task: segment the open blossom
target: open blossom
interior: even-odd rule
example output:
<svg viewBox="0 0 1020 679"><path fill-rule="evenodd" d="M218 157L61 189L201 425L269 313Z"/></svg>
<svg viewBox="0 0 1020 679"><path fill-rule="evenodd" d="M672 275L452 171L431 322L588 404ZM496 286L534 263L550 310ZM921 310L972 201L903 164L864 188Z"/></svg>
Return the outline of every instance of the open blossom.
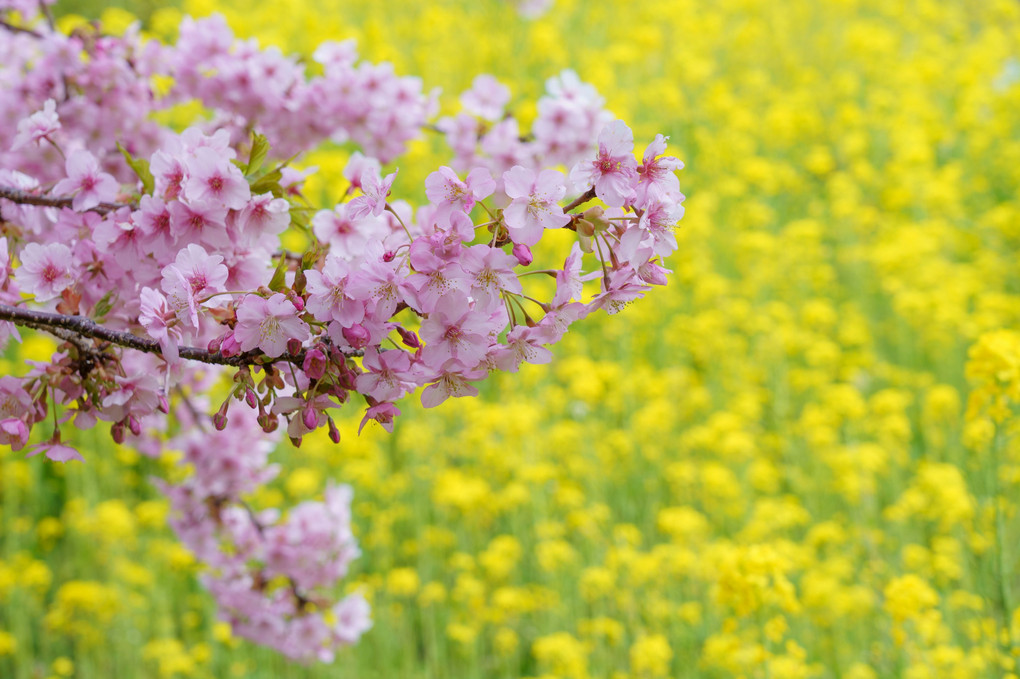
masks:
<svg viewBox="0 0 1020 679"><path fill-rule="evenodd" d="M351 219L358 220L370 214L375 217L380 216L385 210L389 194L397 173L396 171L388 175L384 178L380 178L378 171L372 166L367 164L361 173L359 183L364 195L352 199L348 205L348 214Z"/></svg>
<svg viewBox="0 0 1020 679"><path fill-rule="evenodd" d="M63 444L58 438L44 443L36 444L26 456L26 458L30 458L41 453L45 453L45 456L52 461L65 463L71 460L85 462L84 458L77 450L70 446Z"/></svg>
<svg viewBox="0 0 1020 679"><path fill-rule="evenodd" d="M226 290L225 285L229 273L227 268L223 263L223 257L219 255L210 255L202 246L192 243L178 252L173 264L167 265L162 271L164 279L171 277L176 279L176 275L169 270L177 269L190 286L191 294L197 298L217 292L222 292Z"/></svg>
<svg viewBox="0 0 1020 679"><path fill-rule="evenodd" d="M244 208L251 196L249 186L240 169L219 153L210 147L199 147L187 162L188 176L183 185L185 195L190 203L207 202L237 210Z"/></svg>
<svg viewBox="0 0 1020 679"><path fill-rule="evenodd" d="M67 177L56 184L52 190L57 194L75 194L71 205L75 211L84 211L103 203L113 201L116 197L119 187L117 180L111 175L100 170L98 161L91 153L83 149L78 149L68 155L65 165Z"/></svg>
<svg viewBox="0 0 1020 679"><path fill-rule="evenodd" d="M622 207L633 199L637 177L637 163L633 156L633 134L629 127L621 120L616 120L605 127L600 134L598 140L598 154L595 160L584 160L577 163L570 172L570 178L577 190L586 190L594 186L596 196L611 207Z"/></svg>
<svg viewBox="0 0 1020 679"><path fill-rule="evenodd" d="M52 243L45 245L29 242L20 253L21 267L16 270L15 277L23 291L34 295L38 301L46 301L59 296L67 288L74 284L77 274L73 264L71 249L62 243Z"/></svg>
<svg viewBox="0 0 1020 679"><path fill-rule="evenodd" d="M179 359L179 352L178 345L181 338L180 330L174 326L177 316L176 311L169 304L166 299L160 292L144 286L140 293L140 303L139 322L151 338L159 342L164 359L169 363L176 363Z"/></svg>
<svg viewBox="0 0 1020 679"><path fill-rule="evenodd" d="M455 211L469 213L477 201L485 198L495 192L496 184L487 168L475 168L469 172L466 180L462 181L452 169L446 166L442 166L426 178L426 196L437 208L434 218L439 225L444 227L449 223L451 213Z"/></svg>
<svg viewBox="0 0 1020 679"><path fill-rule="evenodd" d="M461 95L460 100L466 110L490 122L498 121L502 117L505 106L510 100L511 94L509 88L502 84L492 75L483 74L475 77L472 83L472 87Z"/></svg>
<svg viewBox="0 0 1020 679"><path fill-rule="evenodd" d="M33 142L38 142L61 128L61 124L56 109L56 102L52 99L47 99L42 110L36 112L18 122L17 133L12 143L11 150L17 150Z"/></svg>
<svg viewBox="0 0 1020 679"><path fill-rule="evenodd" d="M512 241L530 246L535 245L541 237L545 228L561 228L570 222L570 218L557 203L567 193L563 174L556 170L547 169L542 171L536 176L534 171L521 166L515 166L503 174L505 192L512 200L511 204L504 209L504 218Z"/></svg>
<svg viewBox="0 0 1020 679"><path fill-rule="evenodd" d="M642 159L642 163L637 169L639 180L636 190L635 202L642 208L649 199L649 190L652 189L671 197L675 200L682 200L679 187L679 180L675 172L684 167L683 162L672 156L661 155L666 152L666 141L670 138L658 133L654 140L647 146Z"/></svg>
<svg viewBox="0 0 1020 679"><path fill-rule="evenodd" d="M299 311L285 295L278 292L268 299L252 294L246 295L238 306L236 314L238 321L234 334L243 352L257 348L270 357L274 358L283 354L286 349L288 340L294 338L303 342L311 336L308 325L299 318Z"/></svg>

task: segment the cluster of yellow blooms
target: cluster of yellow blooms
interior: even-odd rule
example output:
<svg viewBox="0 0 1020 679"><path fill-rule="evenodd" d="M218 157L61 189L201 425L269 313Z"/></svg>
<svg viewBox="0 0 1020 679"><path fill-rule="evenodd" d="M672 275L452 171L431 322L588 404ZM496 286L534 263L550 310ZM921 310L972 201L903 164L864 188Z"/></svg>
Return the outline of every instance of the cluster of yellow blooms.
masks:
<svg viewBox="0 0 1020 679"><path fill-rule="evenodd" d="M508 2L392 0L388 2L188 0L153 14L150 31L169 38L181 15L223 12L238 33L305 54L323 39L357 38L362 55L444 88L447 113L476 73L490 72L515 89L524 118L547 78L570 66L608 98L608 108L634 124L637 139L668 131L671 152L688 163L681 181L688 198L670 285L610 319L592 319L569 333L552 364L492 378L479 398L454 400L431 412L407 406L392 435L372 425L359 437L353 408L338 447L321 437L277 454L288 472L252 502L267 507L321 493L329 477L351 484L361 556L349 581L373 602L374 629L330 668L286 668L279 657L233 638L195 581L195 563L165 529L166 505L146 479L174 469L173 453L156 462L115 446L97 432L87 464L59 466L0 450L0 677L475 677L560 679L698 677L978 679L1020 677L1020 266L1020 4L1012 0L831 0L635 0L599 3L559 0L545 17L525 22ZM334 147L303 159L320 170L309 191L335 201L347 150ZM445 157L432 139L415 145L397 180L408 188ZM35 336L21 348L21 359L52 349ZM109 26L131 18L110 10Z"/></svg>

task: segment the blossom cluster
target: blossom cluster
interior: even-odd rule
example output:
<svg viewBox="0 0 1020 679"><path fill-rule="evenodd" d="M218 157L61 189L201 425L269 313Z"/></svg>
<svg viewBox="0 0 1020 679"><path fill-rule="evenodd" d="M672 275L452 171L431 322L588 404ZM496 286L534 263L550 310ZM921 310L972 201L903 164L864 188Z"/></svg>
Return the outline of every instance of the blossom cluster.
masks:
<svg viewBox="0 0 1020 679"><path fill-rule="evenodd" d="M598 93L568 72L550 82L533 130L522 141L514 118L505 116L505 88L483 77L461 99L466 113L440 122L455 152L454 167L440 166L425 181L426 204L417 208L390 197L398 173L382 170L424 126L434 107L414 79L396 77L388 65L357 65L353 43L323 44L315 53L325 73L307 80L297 61L233 38L222 19L183 22L176 46L101 35L61 35L40 21L0 31L0 54L30 54L0 69L0 77L27 96L10 111L19 124L0 162L0 340L19 336L13 324L48 331L65 341L50 362L33 365L25 377L0 379L0 442L60 461L84 458L61 435L62 420L84 430L109 421L113 438L156 454L168 432L181 431L168 444L183 449L193 475L182 484L162 486L176 511L172 523L182 540L209 569L205 581L237 633L301 659L330 660L336 645L354 642L368 626L367 603L353 596L332 605L328 594L357 552L349 527L350 490L331 486L324 501L299 504L284 516L251 510L242 499L274 476L266 461L274 432L284 429L294 445L319 427L340 442L331 412L358 394L367 403L363 419L391 428L401 398L420 389L424 406L478 393L475 383L496 371L517 371L523 363L545 363L571 325L599 308L613 314L667 278L663 259L678 248L673 229L683 213L676 158L666 154L666 138L657 135L637 161L630 128L604 111ZM350 185L333 209L311 211L301 189L306 175L284 161L328 138L359 145L344 173ZM212 120L177 133L148 120L154 107L195 98L216 111ZM561 268L532 269L533 249L550 229L577 234ZM231 381L228 395L209 419L195 417L197 395L214 389L217 374ZM312 244L303 252L288 252L280 243L287 230L302 233ZM123 119L109 118L93 132L89 122L107 105L125 108ZM161 101L151 89L154 75L173 78L170 94ZM530 274L551 277L556 283L545 297L526 280ZM31 435L53 413L50 438L30 446ZM89 90L111 74L112 88ZM229 366L218 374L202 364Z"/></svg>

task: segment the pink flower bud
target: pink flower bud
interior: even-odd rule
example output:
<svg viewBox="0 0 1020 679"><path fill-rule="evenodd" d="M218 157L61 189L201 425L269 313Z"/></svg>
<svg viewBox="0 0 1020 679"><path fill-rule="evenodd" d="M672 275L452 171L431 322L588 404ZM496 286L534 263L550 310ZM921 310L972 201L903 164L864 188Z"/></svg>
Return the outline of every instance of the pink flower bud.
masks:
<svg viewBox="0 0 1020 679"><path fill-rule="evenodd" d="M302 367L303 370L310 379L317 380L322 378L326 372L327 362L325 353L320 348L314 348L306 352Z"/></svg>
<svg viewBox="0 0 1020 679"><path fill-rule="evenodd" d="M245 400L248 406L253 409L257 408L258 404L257 397L254 391L249 388L245 394Z"/></svg>
<svg viewBox="0 0 1020 679"><path fill-rule="evenodd" d="M158 398L159 402L158 408L160 412L165 414L169 414L170 410L170 406L168 400L164 394L160 394Z"/></svg>
<svg viewBox="0 0 1020 679"><path fill-rule="evenodd" d="M370 336L369 331L360 324L356 324L349 328L344 328L342 332L344 337L354 348L359 349L365 347L368 343Z"/></svg>
<svg viewBox="0 0 1020 679"><path fill-rule="evenodd" d="M300 353L302 346L302 341L296 338L289 338L287 341L287 350L292 356L296 356Z"/></svg>
<svg viewBox="0 0 1020 679"><path fill-rule="evenodd" d="M327 416L329 435L330 440L335 444L339 444L341 439L339 430L332 419Z"/></svg>
<svg viewBox="0 0 1020 679"><path fill-rule="evenodd" d="M127 419L128 426L132 434L136 436L140 435L142 430L140 422L133 415L129 415Z"/></svg>
<svg viewBox="0 0 1020 679"><path fill-rule="evenodd" d="M222 338L220 345L220 351L223 356L228 357L236 356L241 353L240 343L235 338L232 332Z"/></svg>
<svg viewBox="0 0 1020 679"><path fill-rule="evenodd" d="M306 428L313 430L318 427L317 413L313 407L306 407L303 412L303 422Z"/></svg>
<svg viewBox="0 0 1020 679"><path fill-rule="evenodd" d="M396 257L396 253L392 251L386 251L383 255L383 261L388 263L392 261Z"/></svg>
<svg viewBox="0 0 1020 679"><path fill-rule="evenodd" d="M214 426L217 431L222 431L226 428L228 420L226 416L223 412L216 412L213 417L213 422Z"/></svg>
<svg viewBox="0 0 1020 679"><path fill-rule="evenodd" d="M287 296L289 300L293 303L298 312L303 312L305 307L305 303L302 297L296 293L290 291Z"/></svg>
<svg viewBox="0 0 1020 679"><path fill-rule="evenodd" d="M220 336L209 341L207 346L207 350L211 353L216 353L220 351L220 347L222 339Z"/></svg>
<svg viewBox="0 0 1020 679"><path fill-rule="evenodd" d="M414 332L407 330L400 326L396 328L402 339L402 343L411 348L416 349L422 346L419 338Z"/></svg>
<svg viewBox="0 0 1020 679"><path fill-rule="evenodd" d="M115 443L119 444L123 444L125 439L125 431L124 427L123 422L118 422L111 426L111 435Z"/></svg>
<svg viewBox="0 0 1020 679"><path fill-rule="evenodd" d="M514 245L512 252L513 255L523 267L531 264L533 260L533 256L530 249L527 245L520 243Z"/></svg>
<svg viewBox="0 0 1020 679"><path fill-rule="evenodd" d="M291 442L294 446L296 448L300 448L302 441L302 437L289 437Z"/></svg>

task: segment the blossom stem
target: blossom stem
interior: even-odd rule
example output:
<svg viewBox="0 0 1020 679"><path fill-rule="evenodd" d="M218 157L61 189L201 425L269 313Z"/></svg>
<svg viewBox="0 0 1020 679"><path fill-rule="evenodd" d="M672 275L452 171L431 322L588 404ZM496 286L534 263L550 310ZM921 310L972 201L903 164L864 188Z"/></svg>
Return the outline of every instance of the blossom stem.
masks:
<svg viewBox="0 0 1020 679"><path fill-rule="evenodd" d="M9 321L19 326L47 332L63 340L75 343L80 348L81 338L95 339L126 348L144 352L162 354L162 349L156 340L142 337L129 332L110 329L86 317L31 310L0 304L0 321ZM295 356L285 355L275 358L266 357L262 352L251 351L228 357L219 352L213 352L197 347L181 346L179 350L180 358L216 365L245 366L286 362L302 365L304 358L304 351ZM359 350L350 355L361 355Z"/></svg>
<svg viewBox="0 0 1020 679"><path fill-rule="evenodd" d="M388 202L387 203L385 209L389 212L395 216L411 242L415 241L413 237L401 218Z"/></svg>
<svg viewBox="0 0 1020 679"><path fill-rule="evenodd" d="M587 191L568 204L563 208L563 212L567 213L585 203L591 200L596 196L594 186Z"/></svg>
<svg viewBox="0 0 1020 679"><path fill-rule="evenodd" d="M5 199L19 204L49 207L72 207L73 196L43 196L33 194L6 186L0 185L0 199ZM104 215L108 213L124 207L137 208L134 203L101 203L87 210Z"/></svg>

